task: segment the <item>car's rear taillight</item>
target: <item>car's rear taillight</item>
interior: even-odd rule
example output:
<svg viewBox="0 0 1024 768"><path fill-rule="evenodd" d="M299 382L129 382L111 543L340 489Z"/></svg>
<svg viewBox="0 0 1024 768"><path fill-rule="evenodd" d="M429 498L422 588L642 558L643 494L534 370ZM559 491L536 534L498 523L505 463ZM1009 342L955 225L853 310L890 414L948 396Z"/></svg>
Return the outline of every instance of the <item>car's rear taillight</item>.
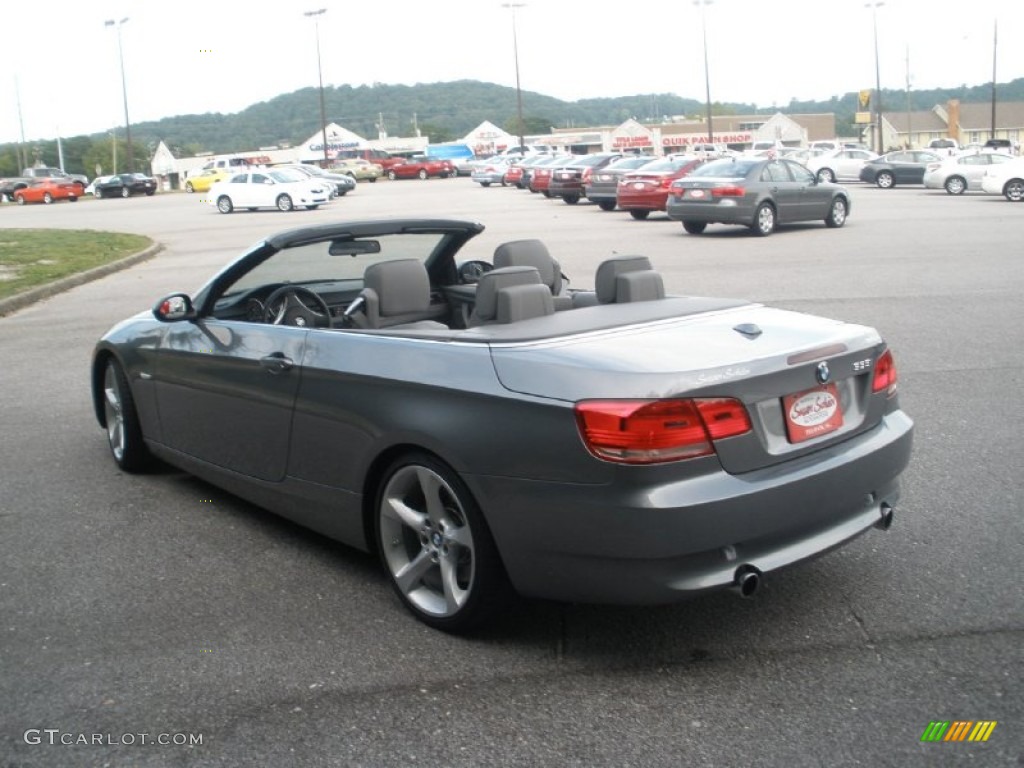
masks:
<svg viewBox="0 0 1024 768"><path fill-rule="evenodd" d="M668 462L714 454L713 440L742 434L751 428L745 407L736 399L709 399L657 400L604 400L579 402L575 408L578 425L586 447L598 458L625 464L647 464Z"/></svg>
<svg viewBox="0 0 1024 768"><path fill-rule="evenodd" d="M887 396L890 397L896 393L898 376L896 367L893 356L890 350L886 350L879 358L876 362L872 385L872 391L876 393L885 390Z"/></svg>
<svg viewBox="0 0 1024 768"><path fill-rule="evenodd" d="M725 186L715 187L711 189L711 193L712 197L743 197L745 194L745 187L733 185L731 186Z"/></svg>

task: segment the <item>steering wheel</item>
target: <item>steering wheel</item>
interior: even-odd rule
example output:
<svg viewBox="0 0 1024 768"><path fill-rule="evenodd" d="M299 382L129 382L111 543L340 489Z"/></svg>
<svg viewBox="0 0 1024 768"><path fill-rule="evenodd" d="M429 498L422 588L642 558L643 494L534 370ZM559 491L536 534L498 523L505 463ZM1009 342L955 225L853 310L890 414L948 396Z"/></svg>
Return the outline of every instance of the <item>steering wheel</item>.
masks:
<svg viewBox="0 0 1024 768"><path fill-rule="evenodd" d="M285 285L272 292L266 299L263 319L265 323L280 325L292 325L300 327L331 327L330 309L322 297L310 289L301 286Z"/></svg>
<svg viewBox="0 0 1024 768"><path fill-rule="evenodd" d="M483 274L490 271L494 268L492 264L481 260L470 260L460 264L458 268L458 275L460 283L465 284L474 284L478 283Z"/></svg>

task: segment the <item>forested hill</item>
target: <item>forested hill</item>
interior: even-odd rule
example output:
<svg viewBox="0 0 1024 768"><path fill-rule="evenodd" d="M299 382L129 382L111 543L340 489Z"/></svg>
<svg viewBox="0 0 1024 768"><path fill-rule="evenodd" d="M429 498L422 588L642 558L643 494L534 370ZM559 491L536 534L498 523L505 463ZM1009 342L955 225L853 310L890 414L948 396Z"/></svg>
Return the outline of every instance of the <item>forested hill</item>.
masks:
<svg viewBox="0 0 1024 768"><path fill-rule="evenodd" d="M370 139L377 137L379 123L390 136L414 136L417 130L437 142L457 139L487 120L515 134L516 116L516 89L473 80L407 86L380 84L356 87L345 86L325 88L326 118ZM133 130L148 141L163 139L170 145L222 152L304 141L319 128L318 89L306 88L252 106L235 114L186 115L133 126ZM568 102L533 92L523 91L523 115L527 133L546 133L553 127L582 127L618 124L631 117L644 121L659 121L667 115L703 115L704 101L670 94L646 94L590 99ZM837 127L845 134L853 133L853 116L857 106L857 94L853 92L824 101L794 101L760 112L836 113ZM911 92L912 108L923 110L955 98L965 102L983 102L991 99L991 84ZM997 87L1000 101L1024 101L1024 78ZM714 103L715 114L752 114L757 109L753 104ZM883 90L883 104L906 106L906 92Z"/></svg>

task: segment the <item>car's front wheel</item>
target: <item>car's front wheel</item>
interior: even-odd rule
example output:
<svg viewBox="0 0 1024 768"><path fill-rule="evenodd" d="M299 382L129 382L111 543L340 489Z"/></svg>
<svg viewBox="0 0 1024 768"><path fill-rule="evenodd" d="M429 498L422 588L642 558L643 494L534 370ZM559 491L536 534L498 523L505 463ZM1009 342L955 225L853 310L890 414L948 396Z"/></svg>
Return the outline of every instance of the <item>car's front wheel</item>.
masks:
<svg viewBox="0 0 1024 768"><path fill-rule="evenodd" d="M965 179L959 176L951 176L945 182L944 187L946 192L951 195L960 195L964 193L967 187Z"/></svg>
<svg viewBox="0 0 1024 768"><path fill-rule="evenodd" d="M835 181L835 174L831 169L827 168L821 168L817 173L817 178L819 182L823 182L830 183Z"/></svg>
<svg viewBox="0 0 1024 768"><path fill-rule="evenodd" d="M1015 202L1020 202L1024 201L1024 180L1020 179L1012 179L1004 185L1003 192L1008 201Z"/></svg>
<svg viewBox="0 0 1024 768"><path fill-rule="evenodd" d="M424 169L420 169L417 174L418 178L422 180L426 180L429 176L428 172Z"/></svg>
<svg viewBox="0 0 1024 768"><path fill-rule="evenodd" d="M707 224L706 222L683 220L682 225L685 231L690 234L700 234L705 231Z"/></svg>
<svg viewBox="0 0 1024 768"><path fill-rule="evenodd" d="M825 219L826 225L831 228L838 228L843 226L847 218L848 210L847 201L839 196L832 201L828 215Z"/></svg>
<svg viewBox="0 0 1024 768"><path fill-rule="evenodd" d="M283 212L288 212L294 209L294 205L292 199L288 194L281 194L276 200L276 207Z"/></svg>
<svg viewBox="0 0 1024 768"><path fill-rule="evenodd" d="M774 208L769 202L763 202L757 208L752 229L754 233L759 236L767 236L774 232L776 225L776 213Z"/></svg>
<svg viewBox="0 0 1024 768"><path fill-rule="evenodd" d="M185 191L188 193L192 193L195 191L193 186L191 182L186 182L185 187Z"/></svg>
<svg viewBox="0 0 1024 768"><path fill-rule="evenodd" d="M378 551L398 597L419 620L435 628L451 632L463 632L477 626L503 604L509 592L507 580L495 544L481 512L465 484L451 468L428 454L414 453L396 460L385 472L376 497L375 530Z"/></svg>
<svg viewBox="0 0 1024 768"><path fill-rule="evenodd" d="M230 214L233 210L233 204L230 198L226 195L222 195L217 200L217 209L224 214Z"/></svg>
<svg viewBox="0 0 1024 768"><path fill-rule="evenodd" d="M892 188L894 185L894 178L891 172L885 171L877 173L876 180L876 184L879 188L886 189Z"/></svg>
<svg viewBox="0 0 1024 768"><path fill-rule="evenodd" d="M53 201L52 193L46 192L43 196L43 204L51 204Z"/></svg>
<svg viewBox="0 0 1024 768"><path fill-rule="evenodd" d="M15 200L18 205L24 205L26 202L24 195L15 193Z"/></svg>
<svg viewBox="0 0 1024 768"><path fill-rule="evenodd" d="M122 187L121 194L122 198L129 198L131 193L129 188L127 187Z"/></svg>
<svg viewBox="0 0 1024 768"><path fill-rule="evenodd" d="M393 170L389 170L387 174L389 180L396 180L397 176L397 175Z"/></svg>
<svg viewBox="0 0 1024 768"><path fill-rule="evenodd" d="M116 463L123 471L136 472L144 468L149 463L150 455L142 437L141 427L133 397L126 375L118 362L112 358L106 363L103 379L103 394L104 417L109 447Z"/></svg>

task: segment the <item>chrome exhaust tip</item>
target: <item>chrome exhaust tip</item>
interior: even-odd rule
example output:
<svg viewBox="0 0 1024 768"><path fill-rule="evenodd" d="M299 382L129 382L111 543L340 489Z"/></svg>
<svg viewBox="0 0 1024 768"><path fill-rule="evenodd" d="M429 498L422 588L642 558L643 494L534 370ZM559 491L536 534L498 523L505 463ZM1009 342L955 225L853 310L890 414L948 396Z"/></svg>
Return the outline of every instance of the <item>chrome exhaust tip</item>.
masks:
<svg viewBox="0 0 1024 768"><path fill-rule="evenodd" d="M880 519L875 525L875 527L887 532L892 526L894 519L894 511L892 506L886 502L882 502L880 506Z"/></svg>
<svg viewBox="0 0 1024 768"><path fill-rule="evenodd" d="M743 565L736 569L732 589L741 597L747 599L752 598L760 588L761 582L761 572L753 566L749 565Z"/></svg>

